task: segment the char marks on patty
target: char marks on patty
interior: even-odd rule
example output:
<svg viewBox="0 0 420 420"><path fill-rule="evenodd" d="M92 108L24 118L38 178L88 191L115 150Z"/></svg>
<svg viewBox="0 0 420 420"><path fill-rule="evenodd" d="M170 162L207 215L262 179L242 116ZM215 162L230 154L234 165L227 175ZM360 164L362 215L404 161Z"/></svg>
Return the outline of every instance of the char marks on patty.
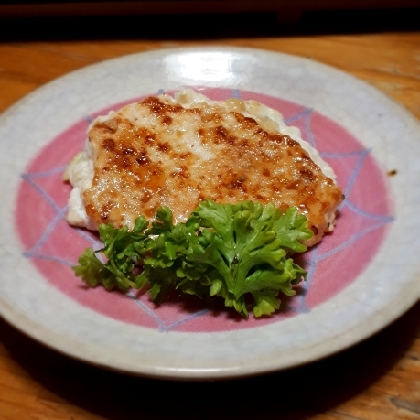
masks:
<svg viewBox="0 0 420 420"><path fill-rule="evenodd" d="M175 221L184 221L197 206L200 200L211 199L222 203L250 199L265 203L272 202L283 211L292 205L308 217L309 227L316 233L309 245L318 242L326 230L331 230L335 212L343 197L340 189L332 179L326 176L301 145L289 136L273 129L273 121L264 117L264 110L268 108L256 103L233 100L224 102L194 101L184 106L167 96L147 98L143 101L125 106L119 111L94 121L88 134L88 144L93 165L93 178L80 192L87 216L94 224L111 223L116 227L127 225L130 229L139 215L153 217L157 208L164 204L173 210ZM249 109L257 109L257 113L251 114Z"/></svg>

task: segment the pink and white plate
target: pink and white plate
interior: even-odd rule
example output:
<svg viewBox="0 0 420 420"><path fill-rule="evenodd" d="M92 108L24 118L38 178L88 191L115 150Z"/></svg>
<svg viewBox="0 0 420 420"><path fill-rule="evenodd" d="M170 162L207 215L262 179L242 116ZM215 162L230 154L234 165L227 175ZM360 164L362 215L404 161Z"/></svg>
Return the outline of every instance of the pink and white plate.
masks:
<svg viewBox="0 0 420 420"><path fill-rule="evenodd" d="M281 369L321 358L366 338L388 324L416 302L420 295L420 261L414 252L420 245L418 209L420 205L420 127L417 121L401 107L370 86L342 72L310 60L261 50L210 48L158 50L107 61L70 74L46 85L17 103L0 117L0 237L0 312L9 322L36 339L75 358L131 373L164 378L207 379L234 377ZM157 307L145 291L131 291L126 294L86 288L70 269L87 246L99 247L97 236L84 230L69 227L65 220L70 186L62 181L62 174L70 159L83 147L87 128L94 117L149 95L175 91L187 87L197 90L217 101L233 97L257 100L281 112L287 124L299 127L303 138L311 143L334 169L345 195L335 231L300 259L308 271L308 280L297 288L297 296L283 299L282 309L272 318L242 319L216 302L210 307L196 299L173 295Z"/></svg>

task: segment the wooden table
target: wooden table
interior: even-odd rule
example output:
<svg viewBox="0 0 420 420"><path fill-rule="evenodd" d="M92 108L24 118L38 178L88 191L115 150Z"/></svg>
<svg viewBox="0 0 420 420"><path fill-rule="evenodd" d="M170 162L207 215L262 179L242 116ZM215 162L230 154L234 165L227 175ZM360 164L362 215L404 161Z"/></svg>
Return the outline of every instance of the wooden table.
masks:
<svg viewBox="0 0 420 420"><path fill-rule="evenodd" d="M220 383L182 383L155 381L103 370L70 359L33 341L0 319L0 420L23 419L39 420L84 419L158 419L169 418L198 419L280 419L357 420L420 419L420 302L399 320L369 339L328 359L295 369L254 378ZM111 57L163 47L216 45L261 48L313 58L350 73L370 83L390 96L420 118L420 32L391 32L382 33L308 36L299 35L267 37L262 35L207 39L203 36L179 40L167 33L152 40L138 37L129 39L107 36L101 39L61 40L32 41L25 39L14 41L0 40L0 112L28 93L45 83L68 72Z"/></svg>

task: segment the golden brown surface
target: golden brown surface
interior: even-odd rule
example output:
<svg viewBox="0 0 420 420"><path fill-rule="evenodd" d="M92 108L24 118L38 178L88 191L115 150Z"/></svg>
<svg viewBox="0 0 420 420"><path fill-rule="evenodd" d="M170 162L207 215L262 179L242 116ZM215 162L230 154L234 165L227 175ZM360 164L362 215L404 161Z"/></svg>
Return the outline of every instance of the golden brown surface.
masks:
<svg viewBox="0 0 420 420"><path fill-rule="evenodd" d="M130 377L117 373L104 371L67 358L32 341L0 320L0 420L24 419L37 420L161 419L174 418L195 419L376 420L420 420L420 302L415 307L392 325L360 344L328 359L292 370L235 382L197 384L162 382ZM103 59L166 46L215 45L265 48L313 58L348 72L370 83L397 101L420 119L420 30L419 32L278 37L234 38L219 40L192 40L178 41L169 37L163 41L146 39L122 40L19 42L0 42L0 112L27 93L47 82L70 71ZM222 404L227 396L232 398L230 406ZM236 399L231 389L239 390Z"/></svg>
<svg viewBox="0 0 420 420"><path fill-rule="evenodd" d="M149 97L143 101L127 105L114 114L93 124L88 134L93 153L94 174L91 187L83 191L83 198L88 216L98 224L111 222L117 229L127 225L130 230L134 228L135 220L140 214L152 219L160 206L165 205L172 209L175 222L185 221L203 199L210 199L219 203L234 203L241 200L252 200L261 202L265 205L270 202L284 211L290 207L295 207L308 218L308 227L315 232L310 245L319 241L329 226L328 215L333 214L342 200L343 195L339 187L323 173L297 141L259 124L255 119L243 116L246 109L245 103L238 100L212 104L202 103L186 108L165 98ZM259 107L256 103L248 106Z"/></svg>

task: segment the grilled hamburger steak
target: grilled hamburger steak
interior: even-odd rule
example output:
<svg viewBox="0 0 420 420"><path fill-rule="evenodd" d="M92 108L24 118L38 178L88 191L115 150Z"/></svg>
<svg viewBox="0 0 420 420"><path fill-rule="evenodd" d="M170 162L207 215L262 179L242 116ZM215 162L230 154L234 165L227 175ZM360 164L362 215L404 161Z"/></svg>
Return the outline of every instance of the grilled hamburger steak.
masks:
<svg viewBox="0 0 420 420"><path fill-rule="evenodd" d="M176 93L175 99L167 95L147 98L141 102L126 105L120 110L96 119L89 129L85 150L73 160L68 169L67 175L73 188L70 194L68 220L70 224L96 230L100 223L111 223L116 227L127 226L132 229L139 214L151 218L159 206L166 205L173 211L175 221L184 221L197 206L200 200L211 199L218 202L231 203L247 199L266 203L271 202L283 210L294 206L307 217L309 228L313 230L314 236L307 245L312 245L320 241L325 232L333 230L336 211L343 197L332 170L309 144L301 139L299 129L285 125L281 114L257 102L232 99L222 102L214 102L201 94L189 90Z"/></svg>

